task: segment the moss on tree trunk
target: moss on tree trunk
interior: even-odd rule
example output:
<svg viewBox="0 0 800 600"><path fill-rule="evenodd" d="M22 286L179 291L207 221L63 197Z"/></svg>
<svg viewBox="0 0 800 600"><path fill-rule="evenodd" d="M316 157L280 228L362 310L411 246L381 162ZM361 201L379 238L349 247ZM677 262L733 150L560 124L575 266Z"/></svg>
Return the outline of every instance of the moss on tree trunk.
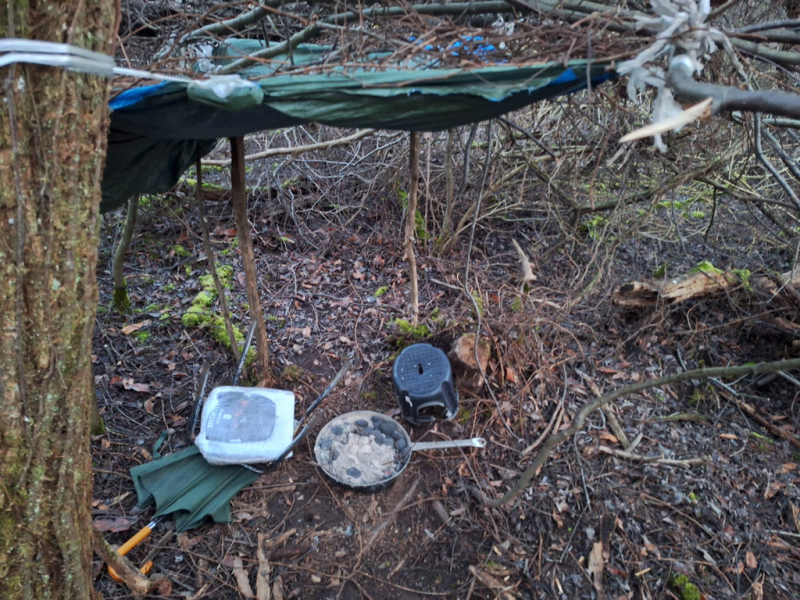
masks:
<svg viewBox="0 0 800 600"><path fill-rule="evenodd" d="M0 338L0 583L0 599L89 598L92 594L90 508L92 483L89 432L91 401L91 337L97 302L96 270L101 176L106 144L108 82L94 75L84 75L56 68L20 64L0 69ZM0 37L16 37L68 43L108 54L115 7L111 0L80 0L32 3L11 0L0 10Z"/></svg>
<svg viewBox="0 0 800 600"><path fill-rule="evenodd" d="M127 313L130 309L131 304L126 281L124 274L124 264L125 258L135 231L138 212L138 197L133 197L128 200L126 217L124 222L123 231L115 251L113 261L113 277L115 286L113 296L113 304L118 313Z"/></svg>

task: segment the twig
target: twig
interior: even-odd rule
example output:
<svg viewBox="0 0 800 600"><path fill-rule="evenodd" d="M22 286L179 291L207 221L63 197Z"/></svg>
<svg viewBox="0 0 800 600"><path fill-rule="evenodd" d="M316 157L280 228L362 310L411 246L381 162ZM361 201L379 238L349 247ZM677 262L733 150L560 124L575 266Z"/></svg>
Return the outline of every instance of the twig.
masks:
<svg viewBox="0 0 800 600"><path fill-rule="evenodd" d="M772 175L779 184L794 203L797 208L800 209L800 199L785 179L763 152L762 143L762 133L761 112L754 114L754 142L756 155L765 167ZM798 96L797 100L800 105L800 96Z"/></svg>
<svg viewBox="0 0 800 600"><path fill-rule="evenodd" d="M800 368L800 359L781 361L734 367L718 367L685 371L653 380L641 382L625 386L583 406L574 417L571 425L546 441L536 458L526 470L518 481L505 495L498 499L487 498L481 491L473 487L469 488L470 493L480 502L491 507L499 507L513 500L522 490L526 488L535 474L547 459L554 448L576 434L582 427L587 417L596 410L621 397L655 387L673 384L695 379L706 379L714 377L737 377Z"/></svg>
<svg viewBox="0 0 800 600"><path fill-rule="evenodd" d="M670 459L666 458L662 455L650 457L635 454L601 445L600 444L599 450L604 453L613 455L625 459L641 462L649 462L668 465L680 466L688 468L695 465L710 462L710 457L704 457L689 459Z"/></svg>
<svg viewBox="0 0 800 600"><path fill-rule="evenodd" d="M624 431L615 414L610 406L603 407L603 411L613 432L625 450L628 450L631 445Z"/></svg>
<svg viewBox="0 0 800 600"><path fill-rule="evenodd" d="M297 156L301 154L318 150L323 150L349 144L372 135L377 131L373 129L362 129L351 135L333 140L300 146L285 148L274 148L253 154L244 156L244 162L284 155ZM230 160L220 159L207 159L202 161L204 165L221 166L226 166L230 164Z"/></svg>
<svg viewBox="0 0 800 600"><path fill-rule="evenodd" d="M568 387L567 378L566 367L562 365L564 373L564 389L559 404L553 414L550 421L545 429L536 441L535 441L521 452L521 456L524 456L528 454L541 444L551 430L556 432L560 423L560 417L562 417L564 413L564 405Z"/></svg>
<svg viewBox="0 0 800 600"><path fill-rule="evenodd" d="M417 478L402 497L388 514L386 519L375 529L370 538L361 550L362 554L367 551L380 535L387 526L394 521L394 518L411 498L415 492L420 480Z"/></svg>
<svg viewBox="0 0 800 600"><path fill-rule="evenodd" d="M492 590L496 597L505 600L515 600L514 595L509 592L512 586L505 585L495 578L487 573L473 566L469 566L470 573L479 581L484 585Z"/></svg>
<svg viewBox="0 0 800 600"><path fill-rule="evenodd" d="M758 413L754 407L736 397L736 394L727 388L728 387L720 384L712 379L712 383L718 383L719 394L733 402L750 418L766 429L772 434L791 443L795 448L800 448L800 438L782 428L775 425L760 415Z"/></svg>
<svg viewBox="0 0 800 600"><path fill-rule="evenodd" d="M486 183L491 165L492 121L490 120L487 127L487 149L484 170L473 217L468 248L465 261L464 286L463 290L468 299L472 302L476 317L476 324L474 354L475 362L480 372L483 381L495 404L499 420L516 441L521 441L520 437L515 434L504 417L498 400L490 384L482 366L479 355L479 341L481 336L482 320L481 311L475 298L468 288L470 266L476 226L480 211Z"/></svg>

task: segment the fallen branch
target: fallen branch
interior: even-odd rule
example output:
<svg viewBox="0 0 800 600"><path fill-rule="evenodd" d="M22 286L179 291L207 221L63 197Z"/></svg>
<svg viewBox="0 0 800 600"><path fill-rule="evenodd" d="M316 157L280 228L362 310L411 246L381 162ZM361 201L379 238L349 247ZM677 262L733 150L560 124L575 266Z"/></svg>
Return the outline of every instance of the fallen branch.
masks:
<svg viewBox="0 0 800 600"><path fill-rule="evenodd" d="M689 468L696 465L706 463L710 461L709 457L702 457L690 459L669 459L661 455L651 457L634 454L626 451L612 448L602 445L600 445L598 450L604 453L629 460L640 462L654 463Z"/></svg>
<svg viewBox="0 0 800 600"><path fill-rule="evenodd" d="M498 507L508 503L530 484L531 480L547 459L554 448L563 442L569 440L580 431L588 416L596 410L621 397L657 387L693 380L724 377L738 377L800 368L800 358L782 361L732 367L718 367L686 371L648 381L640 382L623 387L585 405L576 414L570 426L547 440L533 462L528 467L514 486L503 496L497 499L488 498L478 489L472 486L467 489L476 500L489 507Z"/></svg>
<svg viewBox="0 0 800 600"><path fill-rule="evenodd" d="M133 565L127 558L117 553L114 548L110 546L101 533L93 529L93 545L95 553L107 564L112 568L123 582L131 591L135 595L143 595L147 593L154 584L146 577L141 574L138 568Z"/></svg>
<svg viewBox="0 0 800 600"><path fill-rule="evenodd" d="M693 77L694 68L689 58L684 55L679 55L670 62L668 77L669 86L680 99L692 102L699 102L712 97L712 113L739 111L750 112L761 112L794 119L800 118L800 95L778 90L752 91L730 86L717 85L696 81ZM735 40L737 47L751 43L741 40ZM790 64L800 64L800 54L788 53L797 56L797 61L791 61Z"/></svg>
<svg viewBox="0 0 800 600"><path fill-rule="evenodd" d="M614 303L624 306L652 306L658 304L676 304L693 298L717 294L744 285L768 294L773 294L778 290L778 286L771 278L764 276L748 277L742 273L721 271L710 268L661 281L650 281L646 282L636 281L624 283L614 294ZM776 277L781 286L793 287L800 282L800 273L787 272Z"/></svg>
<svg viewBox="0 0 800 600"><path fill-rule="evenodd" d="M491 589L496 598L503 600L514 600L514 595L508 591L512 586L505 585L494 577L483 571L473 566L469 566L469 570L472 575L485 586Z"/></svg>

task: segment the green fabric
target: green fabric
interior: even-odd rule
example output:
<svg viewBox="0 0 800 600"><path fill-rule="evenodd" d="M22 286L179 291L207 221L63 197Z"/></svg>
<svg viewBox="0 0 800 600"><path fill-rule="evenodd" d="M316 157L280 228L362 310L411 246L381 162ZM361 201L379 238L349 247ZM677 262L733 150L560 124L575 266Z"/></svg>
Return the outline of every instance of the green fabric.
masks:
<svg viewBox="0 0 800 600"><path fill-rule="evenodd" d="M437 59L420 52L412 62L386 66L387 54L372 54L356 65L326 66L326 73L280 73L289 58L284 56L251 66L236 75L219 76L189 83L173 82L129 90L111 100L111 126L101 208L104 212L122 205L133 194L167 192L200 153L205 154L214 146L215 139L315 122L338 127L417 131L438 131L483 120L487 120L547 98L573 93L614 76L611 62L578 60L527 65L502 64L466 69L436 67ZM330 47L303 44L294 50L291 59L294 65L320 65L330 53ZM263 47L259 41L233 40L217 52L217 56L235 58Z"/></svg>
<svg viewBox="0 0 800 600"><path fill-rule="evenodd" d="M193 445L170 455L133 468L131 472L140 507L157 506L155 516L174 514L177 532L195 528L203 524L207 516L216 522L223 523L230 521L230 499L240 490L256 481L258 474L240 466L211 466Z"/></svg>

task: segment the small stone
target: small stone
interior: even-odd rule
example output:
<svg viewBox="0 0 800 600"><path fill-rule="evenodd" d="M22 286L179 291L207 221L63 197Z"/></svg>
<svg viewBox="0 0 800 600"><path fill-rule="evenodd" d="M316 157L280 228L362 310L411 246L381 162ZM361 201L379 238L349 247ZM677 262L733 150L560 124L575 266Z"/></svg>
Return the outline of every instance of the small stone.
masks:
<svg viewBox="0 0 800 600"><path fill-rule="evenodd" d="M325 450L330 449L332 445L332 440L329 438L325 438L320 440L319 439L318 445L320 449Z"/></svg>
<svg viewBox="0 0 800 600"><path fill-rule="evenodd" d="M347 475L352 478L359 478L361 475L361 471L354 467L350 467L346 472Z"/></svg>
<svg viewBox="0 0 800 600"><path fill-rule="evenodd" d="M355 421L355 425L358 427L363 427L361 428L368 427L369 423L365 420L361 419Z"/></svg>
<svg viewBox="0 0 800 600"><path fill-rule="evenodd" d="M359 454L368 454L372 453L372 446L370 445L364 445L359 448Z"/></svg>
<svg viewBox="0 0 800 600"><path fill-rule="evenodd" d="M331 453L331 462L335 461L337 460L339 456L339 452L336 450L332 450Z"/></svg>
<svg viewBox="0 0 800 600"><path fill-rule="evenodd" d="M331 427L331 433L336 436L341 436L344 432L344 428L340 425L335 425Z"/></svg>
<svg viewBox="0 0 800 600"><path fill-rule="evenodd" d="M379 428L381 432L387 435L391 435L397 431L397 427L394 422L390 421L386 421L380 424Z"/></svg>
<svg viewBox="0 0 800 600"><path fill-rule="evenodd" d="M408 445L405 439L397 439L399 440L395 440L395 447L400 451L402 451L407 448Z"/></svg>
<svg viewBox="0 0 800 600"><path fill-rule="evenodd" d="M314 583L321 583L321 581L322 581L320 577L316 575L311 575L311 581Z"/></svg>
<svg viewBox="0 0 800 600"><path fill-rule="evenodd" d="M376 434L374 438L374 442L378 445L381 446L386 445L389 443L387 439L384 435L380 434Z"/></svg>
<svg viewBox="0 0 800 600"><path fill-rule="evenodd" d="M379 427L381 423L385 422L385 421L382 417L375 415L374 414L371 418L374 427Z"/></svg>
<svg viewBox="0 0 800 600"><path fill-rule="evenodd" d="M405 439L405 437L403 433L400 429L395 429L390 435L394 440L398 440Z"/></svg>

